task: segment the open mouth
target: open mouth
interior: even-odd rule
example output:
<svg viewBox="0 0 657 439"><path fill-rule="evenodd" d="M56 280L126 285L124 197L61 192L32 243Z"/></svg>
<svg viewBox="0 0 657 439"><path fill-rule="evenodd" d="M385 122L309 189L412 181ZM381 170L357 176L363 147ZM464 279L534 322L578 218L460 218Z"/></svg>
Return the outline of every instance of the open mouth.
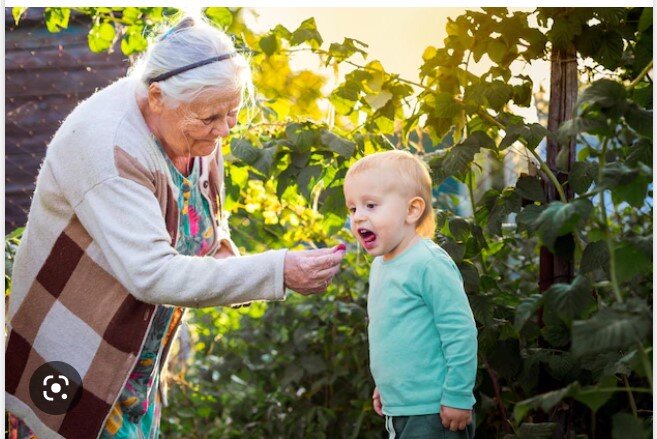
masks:
<svg viewBox="0 0 657 439"><path fill-rule="evenodd" d="M369 250L375 246L376 241L377 237L375 233L367 229L363 228L359 228L358 231L359 234L364 247Z"/></svg>

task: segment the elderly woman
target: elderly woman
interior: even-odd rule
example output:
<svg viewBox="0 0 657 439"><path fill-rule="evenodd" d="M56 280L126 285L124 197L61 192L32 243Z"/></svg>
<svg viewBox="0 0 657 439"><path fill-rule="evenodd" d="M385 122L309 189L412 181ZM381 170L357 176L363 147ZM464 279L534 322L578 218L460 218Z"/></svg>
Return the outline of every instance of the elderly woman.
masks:
<svg viewBox="0 0 657 439"><path fill-rule="evenodd" d="M12 433L21 436L89 438L104 437L127 438L158 437L160 404L158 389L160 372L184 307L222 306L256 300L283 300L286 287L302 294L323 292L337 271L344 252L341 248L310 251L271 251L237 258L237 247L231 242L222 213L223 163L218 141L230 133L251 80L248 65L225 34L205 23L184 19L151 46L138 69L84 101L67 117L50 144L37 181L26 230L14 264L12 293L8 312L9 332L6 347L6 402Z"/></svg>

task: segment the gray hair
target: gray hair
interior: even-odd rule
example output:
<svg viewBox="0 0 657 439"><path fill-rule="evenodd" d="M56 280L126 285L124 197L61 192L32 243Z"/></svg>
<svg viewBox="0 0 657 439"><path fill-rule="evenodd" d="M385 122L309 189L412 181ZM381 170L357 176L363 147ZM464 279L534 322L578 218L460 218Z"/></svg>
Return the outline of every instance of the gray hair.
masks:
<svg viewBox="0 0 657 439"><path fill-rule="evenodd" d="M178 68L213 57L235 52L234 43L228 35L203 20L196 20L190 17L185 17L149 46L148 50L128 75L138 79L139 86L137 91L140 96L146 96L150 79ZM166 105L175 108L184 102L191 102L209 89L228 95L239 95L248 99L254 94L249 64L242 54L236 54L236 56L189 70L158 82Z"/></svg>

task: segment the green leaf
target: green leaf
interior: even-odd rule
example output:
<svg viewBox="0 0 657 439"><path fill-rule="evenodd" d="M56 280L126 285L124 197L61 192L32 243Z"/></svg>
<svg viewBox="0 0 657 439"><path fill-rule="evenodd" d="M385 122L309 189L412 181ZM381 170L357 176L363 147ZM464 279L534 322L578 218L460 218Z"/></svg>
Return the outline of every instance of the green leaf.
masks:
<svg viewBox="0 0 657 439"><path fill-rule="evenodd" d="M546 303L550 308L556 312L559 317L563 319L566 323L570 323L575 318L579 318L588 314L595 303L592 293L592 288L587 278L580 275L575 278L571 284L554 284L544 293L546 297Z"/></svg>
<svg viewBox="0 0 657 439"><path fill-rule="evenodd" d="M555 319L546 324L541 330L541 335L547 342L556 347L566 347L571 340L570 332L568 326L561 320ZM546 314L544 313L544 320L548 320L545 317Z"/></svg>
<svg viewBox="0 0 657 439"><path fill-rule="evenodd" d="M442 92L437 94L433 97L434 101L434 108L433 115L437 117L444 118L452 118L458 115L463 109L463 105L457 102L454 98L452 94L446 92Z"/></svg>
<svg viewBox="0 0 657 439"><path fill-rule="evenodd" d="M638 105L634 104L629 106L625 114L625 119L630 127L636 131L640 135L652 139L653 135L653 112L642 109Z"/></svg>
<svg viewBox="0 0 657 439"><path fill-rule="evenodd" d="M320 138L322 143L327 146L329 150L340 155L345 158L349 158L353 156L355 152L355 143L338 136L328 131L322 131Z"/></svg>
<svg viewBox="0 0 657 439"><path fill-rule="evenodd" d="M316 166L309 166L302 168L299 172L297 176L296 182L299 186L299 190L306 199L310 199L310 193L311 187L309 187L310 182L314 180L313 187L322 172L323 168L319 166L315 165Z"/></svg>
<svg viewBox="0 0 657 439"><path fill-rule="evenodd" d="M205 15L213 22L221 27L221 28L226 29L232 25L233 21L233 15L229 8L223 7L208 7L205 11Z"/></svg>
<svg viewBox="0 0 657 439"><path fill-rule="evenodd" d="M311 148L313 146L317 145L320 141L317 131L311 127L309 128L301 124L295 123L291 123L286 126L285 131L286 137L292 144L291 149L296 152L308 152Z"/></svg>
<svg viewBox="0 0 657 439"><path fill-rule="evenodd" d="M502 39L503 38L496 38L488 40L487 51L488 55L491 60L497 64L501 64L507 54L509 49Z"/></svg>
<svg viewBox="0 0 657 439"><path fill-rule="evenodd" d="M499 111L506 105L513 95L513 87L510 85L504 82L496 80L487 85L484 91L484 95L491 109Z"/></svg>
<svg viewBox="0 0 657 439"><path fill-rule="evenodd" d="M529 204L522 209L516 216L516 222L517 224L531 233L535 230L534 224L541 213L547 206L545 205L541 205Z"/></svg>
<svg viewBox="0 0 657 439"><path fill-rule="evenodd" d="M500 142L499 149L503 150L510 146L520 138L525 138L529 136L530 132L529 128L523 124L513 124L505 127L505 135L504 139Z"/></svg>
<svg viewBox="0 0 657 439"><path fill-rule="evenodd" d="M620 107L625 105L626 95L626 91L622 84L608 79L602 79L593 83L586 89L584 91L578 100L577 106L584 104L597 104L602 108Z"/></svg>
<svg viewBox="0 0 657 439"><path fill-rule="evenodd" d="M640 163L650 166L653 161L653 146L652 141L645 138L640 138L636 143L631 146L631 153L627 156L626 163L630 166L636 166Z"/></svg>
<svg viewBox="0 0 657 439"><path fill-rule="evenodd" d="M456 218L452 218L449 222L449 229L453 237L458 241L465 241L471 234L471 227L470 223L466 220L457 216Z"/></svg>
<svg viewBox="0 0 657 439"><path fill-rule="evenodd" d="M638 28L639 32L643 32L653 25L653 11L652 7L644 7L640 17L639 22Z"/></svg>
<svg viewBox="0 0 657 439"><path fill-rule="evenodd" d="M15 24L18 25L22 16L28 8L26 7L12 7L12 15L14 19Z"/></svg>
<svg viewBox="0 0 657 439"><path fill-rule="evenodd" d="M532 91L532 82L526 82L522 85L517 85L513 86L513 100L516 105L523 107L529 107L531 103Z"/></svg>
<svg viewBox="0 0 657 439"><path fill-rule="evenodd" d="M578 401L588 406L591 411L595 413L613 396L613 392L608 391L608 389L616 387L616 377L612 376L606 376L596 386L588 386L583 388L575 387L572 392L572 397Z"/></svg>
<svg viewBox="0 0 657 439"><path fill-rule="evenodd" d="M529 126L530 132L529 130L529 135L526 139L528 148L532 149L536 148L539 144L546 136L550 136L552 134L544 127L538 123L534 123Z"/></svg>
<svg viewBox="0 0 657 439"><path fill-rule="evenodd" d="M277 51L279 46L277 37L275 33L271 33L261 38L259 42L259 46L263 52L268 56L270 56Z"/></svg>
<svg viewBox="0 0 657 439"><path fill-rule="evenodd" d="M266 176L270 175L271 168L273 164L274 155L278 148L274 146L262 149L255 148L248 140L244 139L232 138L230 146L231 152L234 156L248 164L259 171Z"/></svg>
<svg viewBox="0 0 657 439"><path fill-rule="evenodd" d="M547 247L553 250L555 241L558 237L572 232L578 229L588 218L593 210L593 206L588 199L579 199L565 204L559 201L555 201L549 204L547 208L539 215L534 224L541 240Z"/></svg>
<svg viewBox="0 0 657 439"><path fill-rule="evenodd" d="M650 179L652 173L652 169L639 164L637 167L631 168L620 162L613 162L603 168L601 186L612 190L612 194L615 204L624 201L635 207L640 207L644 204Z"/></svg>
<svg viewBox="0 0 657 439"><path fill-rule="evenodd" d="M597 176L598 172L598 165L596 162L578 161L573 164L570 173L568 181L574 192L581 194L585 193L590 187Z"/></svg>
<svg viewBox="0 0 657 439"><path fill-rule="evenodd" d="M463 258L465 251L465 245L458 243L452 239L448 238L441 244L441 246L457 264L461 262Z"/></svg>
<svg viewBox="0 0 657 439"><path fill-rule="evenodd" d="M643 340L650 332L652 325L650 317L644 313L640 313L625 309L603 308L588 320L574 321L572 328L572 352L577 356L621 349L626 349Z"/></svg>
<svg viewBox="0 0 657 439"><path fill-rule="evenodd" d="M44 13L44 17L48 31L52 33L55 33L67 28L70 17L70 8L45 8Z"/></svg>
<svg viewBox="0 0 657 439"><path fill-rule="evenodd" d="M323 42L323 40L316 27L315 19L312 17L300 23L302 24L292 33L290 43L292 46L296 46L305 42L309 44L311 48L318 49Z"/></svg>
<svg viewBox="0 0 657 439"><path fill-rule="evenodd" d="M516 183L516 190L519 194L521 196L526 199L543 203L547 201L540 179L538 177L521 174Z"/></svg>
<svg viewBox="0 0 657 439"><path fill-rule="evenodd" d="M519 333L523 327L528 320L534 315L539 308L544 303L545 297L541 294L534 294L522 300L516 307L514 325L515 328Z"/></svg>
<svg viewBox="0 0 657 439"><path fill-rule="evenodd" d="M615 271L618 283L621 283L631 279L636 275L644 273L652 267L651 252L642 251L634 242L629 242L615 249L614 253L615 267Z"/></svg>
<svg viewBox="0 0 657 439"><path fill-rule="evenodd" d="M465 291L469 293L477 293L479 290L479 274L478 270L475 265L468 261L463 260L458 265L461 275L463 279L464 287Z"/></svg>
<svg viewBox="0 0 657 439"><path fill-rule="evenodd" d="M572 21L563 17L554 17L554 21L551 29L547 33L548 38L553 44L554 48L559 49L566 49L570 47L575 36L581 34L581 24Z"/></svg>
<svg viewBox="0 0 657 439"><path fill-rule="evenodd" d="M627 413L615 413L612 418L612 426L613 426L611 434L613 439L642 438L649 437L648 432L644 429L643 424L640 419L638 419L632 415ZM650 10L653 8L645 8Z"/></svg>
<svg viewBox="0 0 657 439"><path fill-rule="evenodd" d="M600 269L607 271L609 260L609 253L607 245L604 240L599 240L601 241L592 242L587 245L583 253L580 265L580 273L585 274Z"/></svg>
<svg viewBox="0 0 657 439"><path fill-rule="evenodd" d="M134 53L138 53L142 52L146 50L148 46L148 41L144 38L143 33L143 26L135 24L128 27L121 41L121 47L122 53L126 55L130 55Z"/></svg>
<svg viewBox="0 0 657 439"><path fill-rule="evenodd" d="M356 53L360 53L365 59L367 56L367 52L362 49L370 47L368 45L358 40L350 38L344 38L343 42L342 44L332 43L329 48L328 52L327 65L333 57L338 62L344 61Z"/></svg>
<svg viewBox="0 0 657 439"><path fill-rule="evenodd" d="M594 60L598 62L603 66L611 70L615 69L620 65L623 52L623 39L621 34L615 30L608 30L601 33L601 34L597 41L597 50L593 57Z"/></svg>
<svg viewBox="0 0 657 439"><path fill-rule="evenodd" d="M557 390L538 395L534 397L518 402L514 407L514 417L518 422L523 419L528 412L533 409L540 409L545 412L548 412L563 399L569 395L571 388L575 386L575 384L571 384L570 386Z"/></svg>
<svg viewBox="0 0 657 439"><path fill-rule="evenodd" d="M116 32L114 26L106 22L96 23L91 29L88 35L88 44L91 51L97 53L107 50L112 46Z"/></svg>

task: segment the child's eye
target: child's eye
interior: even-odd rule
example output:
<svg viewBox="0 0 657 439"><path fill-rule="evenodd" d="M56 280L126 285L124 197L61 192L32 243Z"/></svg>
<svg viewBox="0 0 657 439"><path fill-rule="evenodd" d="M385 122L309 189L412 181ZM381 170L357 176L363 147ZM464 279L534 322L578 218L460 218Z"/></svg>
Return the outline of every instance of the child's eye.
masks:
<svg viewBox="0 0 657 439"><path fill-rule="evenodd" d="M349 212L353 214L354 213L356 212L356 208L352 207L347 209L349 210Z"/></svg>
<svg viewBox="0 0 657 439"><path fill-rule="evenodd" d="M373 209L376 205L373 203L367 203L366 206L369 209Z"/></svg>

